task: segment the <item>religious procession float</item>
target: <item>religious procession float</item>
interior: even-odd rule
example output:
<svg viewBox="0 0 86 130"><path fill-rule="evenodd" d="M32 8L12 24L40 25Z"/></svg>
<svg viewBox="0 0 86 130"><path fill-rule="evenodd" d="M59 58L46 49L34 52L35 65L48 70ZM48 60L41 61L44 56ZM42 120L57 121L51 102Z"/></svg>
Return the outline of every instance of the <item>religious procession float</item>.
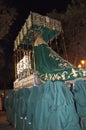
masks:
<svg viewBox="0 0 86 130"><path fill-rule="evenodd" d="M84 69L80 69L74 66L70 63L62 58L54 49L56 49L57 48L52 49L52 44L57 45L59 37L61 38L61 36L63 32L61 24L61 22L55 19L50 18L46 16L41 15L37 13L30 12L30 13L19 33L14 42L14 47L15 69L15 75L14 88L11 92L7 94L5 101L5 107L8 121L15 127L15 130L70 130L86 130L86 99L85 101L86 95L86 84L85 80L86 72Z"/></svg>

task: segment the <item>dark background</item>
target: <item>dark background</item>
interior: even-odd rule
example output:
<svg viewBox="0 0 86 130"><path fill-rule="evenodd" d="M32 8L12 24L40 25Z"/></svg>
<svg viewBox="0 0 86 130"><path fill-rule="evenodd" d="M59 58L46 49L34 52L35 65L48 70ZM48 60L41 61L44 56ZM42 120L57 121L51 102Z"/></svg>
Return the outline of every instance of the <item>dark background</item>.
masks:
<svg viewBox="0 0 86 130"><path fill-rule="evenodd" d="M19 15L18 15L16 20L14 24L13 23L13 27L12 31L13 29L15 34L14 37L15 40L15 35L17 34L19 29L21 29L21 27L24 23L29 14L30 11L39 13L45 15L46 15L46 13L50 12L54 9L58 10L59 11L65 11L66 8L68 4L71 0L13 0L15 1L10 0L10 1L8 0L4 0L8 3L8 1L9 1L9 4L10 6L14 6L16 8Z"/></svg>

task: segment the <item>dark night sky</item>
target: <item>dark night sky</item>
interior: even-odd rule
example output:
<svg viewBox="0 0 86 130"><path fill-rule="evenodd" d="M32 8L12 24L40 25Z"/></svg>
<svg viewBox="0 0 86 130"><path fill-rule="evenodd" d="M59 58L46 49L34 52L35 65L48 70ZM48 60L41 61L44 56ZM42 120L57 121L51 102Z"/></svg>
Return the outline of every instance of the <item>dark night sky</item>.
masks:
<svg viewBox="0 0 86 130"><path fill-rule="evenodd" d="M70 0L65 0L67 1L63 0L3 0L11 6L14 6L17 10L17 11L19 14L15 22L12 27L12 29L13 33L12 34L14 33L13 39L15 39L15 37L20 29L21 29L21 27L24 23L29 14L30 11L39 13L45 15L47 14L45 13L47 13L53 10L53 9L57 9L58 11L65 10L66 7Z"/></svg>

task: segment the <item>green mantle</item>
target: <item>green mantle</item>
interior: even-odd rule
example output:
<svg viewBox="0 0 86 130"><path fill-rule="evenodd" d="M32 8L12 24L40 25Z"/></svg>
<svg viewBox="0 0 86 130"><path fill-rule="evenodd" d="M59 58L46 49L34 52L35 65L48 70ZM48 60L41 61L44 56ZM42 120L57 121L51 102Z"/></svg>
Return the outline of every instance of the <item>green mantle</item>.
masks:
<svg viewBox="0 0 86 130"><path fill-rule="evenodd" d="M83 79L85 78L83 74L83 71L79 70L80 69L76 67L71 64L65 60L61 57L46 44L41 44L37 46L34 46L34 55L35 59L36 71L41 79L41 80L45 81L49 80L56 81L54 80L66 81L64 82L68 81L73 82L75 80L79 79ZM33 62L32 64L32 68L34 69Z"/></svg>

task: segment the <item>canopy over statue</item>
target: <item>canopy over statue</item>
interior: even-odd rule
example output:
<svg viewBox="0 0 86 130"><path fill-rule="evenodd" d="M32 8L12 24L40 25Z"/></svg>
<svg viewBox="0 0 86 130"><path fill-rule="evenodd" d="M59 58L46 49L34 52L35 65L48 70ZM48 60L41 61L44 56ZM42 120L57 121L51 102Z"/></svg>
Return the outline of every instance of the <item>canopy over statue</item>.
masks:
<svg viewBox="0 0 86 130"><path fill-rule="evenodd" d="M44 16L37 13L30 12L29 16L26 20L26 21L24 25L21 29L17 37L16 36L15 45L15 49L19 49L17 48L24 49L29 49L31 45L33 45L34 42L39 34L42 36L47 43L51 40L58 36L62 31L62 29L61 22L57 20L47 17L49 16Z"/></svg>

